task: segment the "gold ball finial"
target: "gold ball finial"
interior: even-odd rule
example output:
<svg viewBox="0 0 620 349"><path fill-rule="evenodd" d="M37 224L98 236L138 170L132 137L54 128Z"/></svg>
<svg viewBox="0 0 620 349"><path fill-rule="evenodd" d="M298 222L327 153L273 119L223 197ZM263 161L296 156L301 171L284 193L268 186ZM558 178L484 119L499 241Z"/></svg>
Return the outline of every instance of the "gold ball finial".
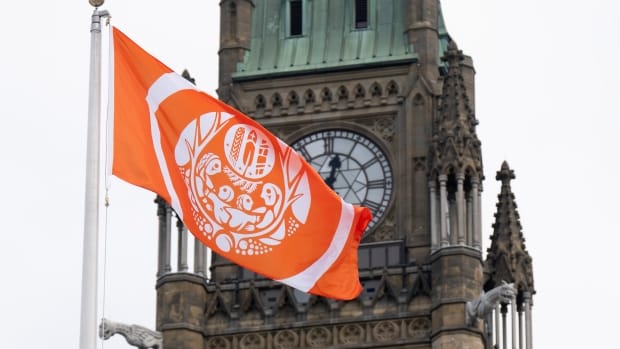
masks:
<svg viewBox="0 0 620 349"><path fill-rule="evenodd" d="M89 4L94 7L100 7L102 4L103 6L104 0L89 0Z"/></svg>

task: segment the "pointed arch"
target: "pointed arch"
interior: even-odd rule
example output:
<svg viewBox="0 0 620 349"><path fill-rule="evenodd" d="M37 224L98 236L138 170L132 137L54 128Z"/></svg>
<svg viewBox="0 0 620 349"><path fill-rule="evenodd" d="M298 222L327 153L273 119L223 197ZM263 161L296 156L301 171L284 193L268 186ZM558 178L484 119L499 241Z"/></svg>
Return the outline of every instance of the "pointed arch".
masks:
<svg viewBox="0 0 620 349"><path fill-rule="evenodd" d="M399 87L397 83L393 80L389 81L386 87L386 92L387 92L389 96L395 96L397 95L399 91Z"/></svg>
<svg viewBox="0 0 620 349"><path fill-rule="evenodd" d="M307 89L304 93L304 101L306 105L314 104L316 101L316 97L314 91L311 89Z"/></svg>
<svg viewBox="0 0 620 349"><path fill-rule="evenodd" d="M280 94L276 92L276 93L273 94L271 98L271 103L273 107L278 107L282 106L282 98Z"/></svg>
<svg viewBox="0 0 620 349"><path fill-rule="evenodd" d="M349 93L347 88L343 85L342 85L338 87L337 91L337 95L339 100L347 100L349 97Z"/></svg>
<svg viewBox="0 0 620 349"><path fill-rule="evenodd" d="M290 91L288 95L288 101L289 105L298 105L300 100L299 96L296 91L292 90L294 91Z"/></svg>
<svg viewBox="0 0 620 349"><path fill-rule="evenodd" d="M322 102L331 102L333 99L333 94L331 90L327 87L324 87L321 91L321 98Z"/></svg>
<svg viewBox="0 0 620 349"><path fill-rule="evenodd" d="M425 104L425 100L424 96L420 93L418 91L413 98L413 105L419 107L419 106L423 106Z"/></svg>
<svg viewBox="0 0 620 349"><path fill-rule="evenodd" d="M381 85L377 82L374 82L370 87L369 91L372 97L381 97L383 93Z"/></svg>
<svg viewBox="0 0 620 349"><path fill-rule="evenodd" d="M260 94L256 96L255 101L255 106L256 110L261 110L265 108L266 106L266 101L265 97L261 94Z"/></svg>
<svg viewBox="0 0 620 349"><path fill-rule="evenodd" d="M366 92L364 88L361 84L358 83L354 88L353 92L354 94L355 99L361 99L365 98L366 94Z"/></svg>

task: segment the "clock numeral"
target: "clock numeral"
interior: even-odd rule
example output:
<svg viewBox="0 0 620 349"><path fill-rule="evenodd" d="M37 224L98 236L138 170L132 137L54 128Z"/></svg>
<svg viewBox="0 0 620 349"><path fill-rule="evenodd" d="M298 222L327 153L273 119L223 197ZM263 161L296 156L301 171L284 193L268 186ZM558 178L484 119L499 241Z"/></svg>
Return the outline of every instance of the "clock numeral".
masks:
<svg viewBox="0 0 620 349"><path fill-rule="evenodd" d="M380 209L382 204L371 201L365 201L361 204L364 206L368 207L373 213L377 213Z"/></svg>
<svg viewBox="0 0 620 349"><path fill-rule="evenodd" d="M328 137L324 138L324 150L325 154L333 154L334 150L334 141L333 137Z"/></svg>
<svg viewBox="0 0 620 349"><path fill-rule="evenodd" d="M381 180L373 180L368 182L366 186L370 189L385 188L385 185L386 183L384 179L379 179Z"/></svg>
<svg viewBox="0 0 620 349"><path fill-rule="evenodd" d="M379 161L376 157L374 158L373 158L367 162L361 165L363 169L367 169L371 166Z"/></svg>

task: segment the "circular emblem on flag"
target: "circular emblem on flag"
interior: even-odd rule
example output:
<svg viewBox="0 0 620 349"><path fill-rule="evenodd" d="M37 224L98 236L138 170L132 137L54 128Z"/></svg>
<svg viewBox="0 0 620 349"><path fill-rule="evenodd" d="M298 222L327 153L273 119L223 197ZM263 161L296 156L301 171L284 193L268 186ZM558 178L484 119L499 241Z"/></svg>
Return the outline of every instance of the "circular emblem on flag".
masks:
<svg viewBox="0 0 620 349"><path fill-rule="evenodd" d="M224 112L209 112L190 122L181 133L175 147L175 159L185 183L192 208L192 216L201 234L214 242L220 252L251 256L269 253L297 230L307 219L311 198L305 171L297 154L285 145L259 128L238 122L232 115Z"/></svg>

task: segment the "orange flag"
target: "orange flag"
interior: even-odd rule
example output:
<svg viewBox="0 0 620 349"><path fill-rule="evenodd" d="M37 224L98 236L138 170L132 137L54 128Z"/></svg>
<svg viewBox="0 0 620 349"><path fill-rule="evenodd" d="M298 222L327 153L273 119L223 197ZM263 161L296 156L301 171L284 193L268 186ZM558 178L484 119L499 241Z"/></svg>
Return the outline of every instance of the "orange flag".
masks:
<svg viewBox="0 0 620 349"><path fill-rule="evenodd" d="M358 275L357 250L361 236L371 217L370 210L346 203L329 188L318 174L300 155L253 120L231 107L201 91L145 51L117 29L113 28L114 71L113 112L113 174L128 182L155 192L169 203L195 237L217 253L246 268L305 292L336 299L354 299L362 291Z"/></svg>

